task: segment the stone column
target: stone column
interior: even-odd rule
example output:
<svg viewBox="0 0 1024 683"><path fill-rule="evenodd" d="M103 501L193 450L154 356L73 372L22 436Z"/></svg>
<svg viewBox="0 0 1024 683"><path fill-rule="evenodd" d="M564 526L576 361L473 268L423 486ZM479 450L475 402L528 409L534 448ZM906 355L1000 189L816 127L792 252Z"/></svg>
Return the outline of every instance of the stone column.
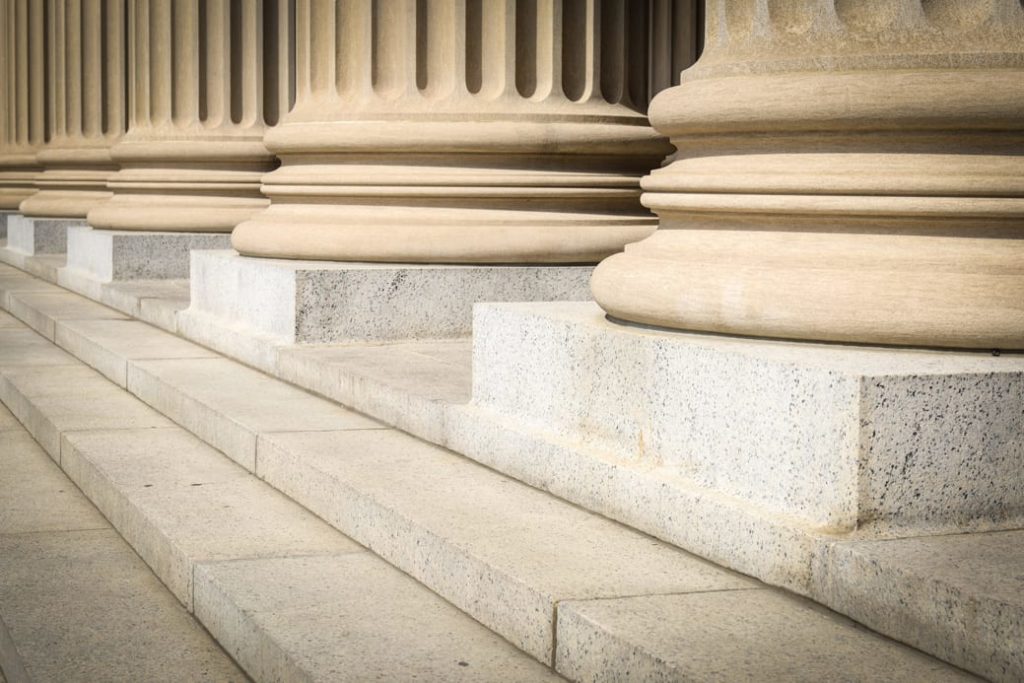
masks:
<svg viewBox="0 0 1024 683"><path fill-rule="evenodd" d="M40 169L36 161L36 154L46 140L45 65L45 28L44 17L45 3L34 0L0 0L3 34L0 40L3 69L0 86L3 91L4 116L2 120L4 131L0 142L0 209L17 210L20 203L36 191L35 181Z"/></svg>
<svg viewBox="0 0 1024 683"><path fill-rule="evenodd" d="M125 0L48 0L47 5L47 89L51 139L36 157L44 172L36 180L40 191L20 204L23 215L75 218L85 218L89 209L112 196L106 187L107 178L117 169L110 156L110 148L124 132L126 112L124 34Z"/></svg>
<svg viewBox="0 0 1024 683"><path fill-rule="evenodd" d="M947 347L1024 349L1024 8L1018 0L963 2L959 0L809 0L802 2L759 0L708 0L705 51L679 87L663 92L651 106L652 123L680 148L672 163L644 178L644 203L658 214L661 227L655 235L600 264L591 282L596 300L614 318L681 329L783 338Z"/></svg>
<svg viewBox="0 0 1024 683"><path fill-rule="evenodd" d="M651 129L644 114L650 89L648 39L653 30L663 41L655 72L662 83L670 72L672 40L665 40L665 25L652 25L651 4L656 17L692 15L692 2L628 2L609 0L300 0L297 4L297 87L295 108L264 138L269 149L280 157L283 166L263 179L271 207L235 229L232 244L244 255L325 260L456 263L592 263L651 233L654 219L638 205L638 178L661 160L671 147ZM690 44L674 58L688 65Z"/></svg>
<svg viewBox="0 0 1024 683"><path fill-rule="evenodd" d="M286 4L285 0L233 2L226 0L137 0L129 4L129 128L111 153L121 169L107 182L115 197L90 211L87 219L94 228L163 231L228 232L238 223L269 203L259 192L260 176L275 166L262 141L268 111L277 116L279 93L275 56L264 57L264 43L280 46L281 40L269 40L264 31L264 18Z"/></svg>

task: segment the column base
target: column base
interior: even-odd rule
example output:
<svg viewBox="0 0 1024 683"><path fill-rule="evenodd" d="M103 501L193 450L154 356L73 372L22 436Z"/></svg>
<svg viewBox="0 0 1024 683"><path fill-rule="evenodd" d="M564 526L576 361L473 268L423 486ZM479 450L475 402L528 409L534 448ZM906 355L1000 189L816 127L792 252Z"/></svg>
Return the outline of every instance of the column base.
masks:
<svg viewBox="0 0 1024 683"><path fill-rule="evenodd" d="M0 261L50 281L55 281L57 269L63 265L67 242L67 234L70 229L84 225L84 220L78 219L28 217L14 212L6 214L7 241L6 247L0 250Z"/></svg>
<svg viewBox="0 0 1024 683"><path fill-rule="evenodd" d="M419 265L278 260L243 257L232 251L205 251L192 254L191 307L179 316L179 327L185 335L259 367L267 367L277 346L288 344L317 344L454 338L470 335L473 303L485 301L589 300L590 266L539 266Z"/></svg>
<svg viewBox="0 0 1024 683"><path fill-rule="evenodd" d="M884 538L1018 528L1024 524L1024 430L1021 420L1024 356L894 349L753 340L648 330L609 322L597 306L590 303L484 305L477 307L474 323L473 400L468 406L451 408L447 446L509 474L743 572L805 593L815 546L823 540Z"/></svg>
<svg viewBox="0 0 1024 683"><path fill-rule="evenodd" d="M100 299L103 285L114 282L130 281L183 280L189 277L189 256L192 249L222 249L229 245L229 235L223 234L173 232L142 232L99 230L84 226L68 230L67 266L60 271L58 278L61 285L95 299Z"/></svg>

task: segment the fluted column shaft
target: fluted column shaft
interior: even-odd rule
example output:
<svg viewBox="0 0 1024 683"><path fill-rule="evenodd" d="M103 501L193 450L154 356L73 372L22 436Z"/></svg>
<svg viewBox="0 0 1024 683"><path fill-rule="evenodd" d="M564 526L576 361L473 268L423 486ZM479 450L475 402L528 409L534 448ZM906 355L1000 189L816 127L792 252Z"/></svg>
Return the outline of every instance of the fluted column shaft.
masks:
<svg viewBox="0 0 1024 683"><path fill-rule="evenodd" d="M671 149L649 126L644 115L652 81L665 84L674 64L686 66L693 58L692 36L681 46L652 25L652 17L680 15L683 25L693 24L693 2L626 2L611 0L428 0L300 0L297 4L296 103L281 125L265 135L267 147L281 158L282 166L263 180L272 207L236 228L232 242L243 255L363 261L486 262L587 262L596 260L650 234L654 220L639 204L639 177ZM659 51L652 60L649 35L653 31L660 37Z"/></svg>
<svg viewBox="0 0 1024 683"><path fill-rule="evenodd" d="M259 194L260 175L272 169L275 162L262 143L268 110L279 111L278 74L264 68L282 58L277 52L268 56L265 46L282 51L285 41L265 35L264 19L288 4L286 0L253 0L240 3L223 0L131 0L128 13L129 59L129 130L111 152L121 169L107 182L115 197L89 212L88 222L96 228L226 232L269 202ZM290 26L276 23L269 30L287 32Z"/></svg>
<svg viewBox="0 0 1024 683"><path fill-rule="evenodd" d="M125 0L47 0L47 70L46 89L50 139L36 157L43 171L36 180L40 191L21 203L20 210L24 215L84 218L89 209L111 197L105 183L116 169L110 155L110 148L123 134L126 122L125 43Z"/></svg>
<svg viewBox="0 0 1024 683"><path fill-rule="evenodd" d="M663 92L651 106L652 123L680 149L671 164L644 178L644 202L660 216L658 233L600 264L591 282L596 299L615 318L682 329L784 338L947 347L1024 349L1024 8L1018 0L967 3L956 0L810 0L796 4L780 0L708 0L705 53L677 87Z"/></svg>
<svg viewBox="0 0 1024 683"><path fill-rule="evenodd" d="M20 203L36 191L35 181L40 169L34 157L46 140L45 65L45 4L36 0L0 0L0 20L2 27L0 46L3 72L0 85L4 92L2 99L4 107L3 125L4 131L0 139L0 209L17 210Z"/></svg>

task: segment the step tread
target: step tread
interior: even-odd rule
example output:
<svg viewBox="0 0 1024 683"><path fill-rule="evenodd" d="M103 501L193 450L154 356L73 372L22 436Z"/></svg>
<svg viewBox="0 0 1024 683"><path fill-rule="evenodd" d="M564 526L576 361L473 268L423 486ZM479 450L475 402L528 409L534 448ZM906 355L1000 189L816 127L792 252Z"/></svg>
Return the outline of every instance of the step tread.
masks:
<svg viewBox="0 0 1024 683"><path fill-rule="evenodd" d="M488 665L475 669L473 680L504 681L512 674L520 680L557 680L556 674L366 550L184 430L167 422L138 429L129 424L87 424L108 412L123 419L132 412L124 405L111 409L110 391L117 393L140 412L156 412L81 363L77 366L15 368L0 367L0 393L5 402L31 407L33 418L28 428L60 435L59 459L65 470L182 603L192 608L219 641L228 645L240 633L263 631L258 649L233 652L248 671L261 672L264 659L286 663L295 680L338 680L342 673L351 680L366 680L364 673L372 670L384 680L399 680L421 667L418 658L428 651L437 664L469 658ZM314 576L278 575L286 587L301 587L317 607L304 616L287 609L258 614L235 603L263 588L263 560L309 560L323 556L350 593L367 597L361 601L338 602L335 587ZM217 577L217 567L247 561L247 577L220 586L216 595L197 591L192 578L208 568ZM341 657L363 668L342 672L333 663ZM326 647L309 650L315 633ZM387 648L366 649L375 639L389 644ZM345 559L350 555L366 558L357 562ZM261 625L261 618L279 624ZM305 565L284 563L283 568Z"/></svg>
<svg viewBox="0 0 1024 683"><path fill-rule="evenodd" d="M9 297L9 311L47 339L54 340L56 321L67 320L96 319L127 319L124 314L66 291L54 292L12 292Z"/></svg>
<svg viewBox="0 0 1024 683"><path fill-rule="evenodd" d="M1022 680L1024 671L1024 531L1018 530L832 544L824 558L826 567L815 593L866 625L892 633L912 633L915 641L936 651L955 653L959 661L970 663L970 668L996 680ZM893 610L891 605L901 605L900 611Z"/></svg>
<svg viewBox="0 0 1024 683"><path fill-rule="evenodd" d="M921 653L907 653L906 648L809 601L788 598L768 589L569 602L560 609L558 662L562 671L571 679L581 681L632 680L719 680L852 681L971 681L980 679Z"/></svg>
<svg viewBox="0 0 1024 683"><path fill-rule="evenodd" d="M6 425L0 442L0 663L15 680L60 681L136 680L157 681L242 681L246 678L206 632L197 624L87 499L20 426L10 426L14 417L0 405L0 425Z"/></svg>

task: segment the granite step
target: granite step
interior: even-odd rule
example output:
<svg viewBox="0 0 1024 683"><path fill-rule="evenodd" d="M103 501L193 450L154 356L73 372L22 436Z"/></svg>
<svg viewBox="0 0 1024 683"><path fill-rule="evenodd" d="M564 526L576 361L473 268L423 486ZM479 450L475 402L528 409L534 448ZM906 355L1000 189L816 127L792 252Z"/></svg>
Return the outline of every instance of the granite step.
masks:
<svg viewBox="0 0 1024 683"><path fill-rule="evenodd" d="M95 505L173 594L255 680L382 680L525 681L557 680L556 674L307 511L78 361L75 365L49 364L32 365L0 364L0 398L32 433L46 437L46 452ZM20 557L32 550L16 546L7 554ZM88 595L89 585L75 584L76 590Z"/></svg>
<svg viewBox="0 0 1024 683"><path fill-rule="evenodd" d="M23 681L244 681L248 678L173 596L138 556L5 408L0 405L0 680Z"/></svg>
<svg viewBox="0 0 1024 683"><path fill-rule="evenodd" d="M68 348L143 399L327 521L533 655L566 671L588 671L583 649L572 648L573 656L558 652L562 605L704 593L767 591L792 605L793 614L802 614L805 602L721 569L674 548L505 477L457 455L421 441L226 359L203 355L205 351L153 329L139 333L139 344L132 343L134 321L104 320L69 320L58 323L56 338ZM819 643L786 654L792 660L823 658ZM835 614L823 611L843 629L861 630ZM708 628L737 617L732 613L708 619ZM593 681L618 675L610 667ZM933 659L914 660L927 668L937 666ZM667 664L661 675L673 678L675 669ZM918 658L914 651L899 646L896 651ZM167 359L155 358L166 341ZM757 643L759 636L753 631L744 636Z"/></svg>

